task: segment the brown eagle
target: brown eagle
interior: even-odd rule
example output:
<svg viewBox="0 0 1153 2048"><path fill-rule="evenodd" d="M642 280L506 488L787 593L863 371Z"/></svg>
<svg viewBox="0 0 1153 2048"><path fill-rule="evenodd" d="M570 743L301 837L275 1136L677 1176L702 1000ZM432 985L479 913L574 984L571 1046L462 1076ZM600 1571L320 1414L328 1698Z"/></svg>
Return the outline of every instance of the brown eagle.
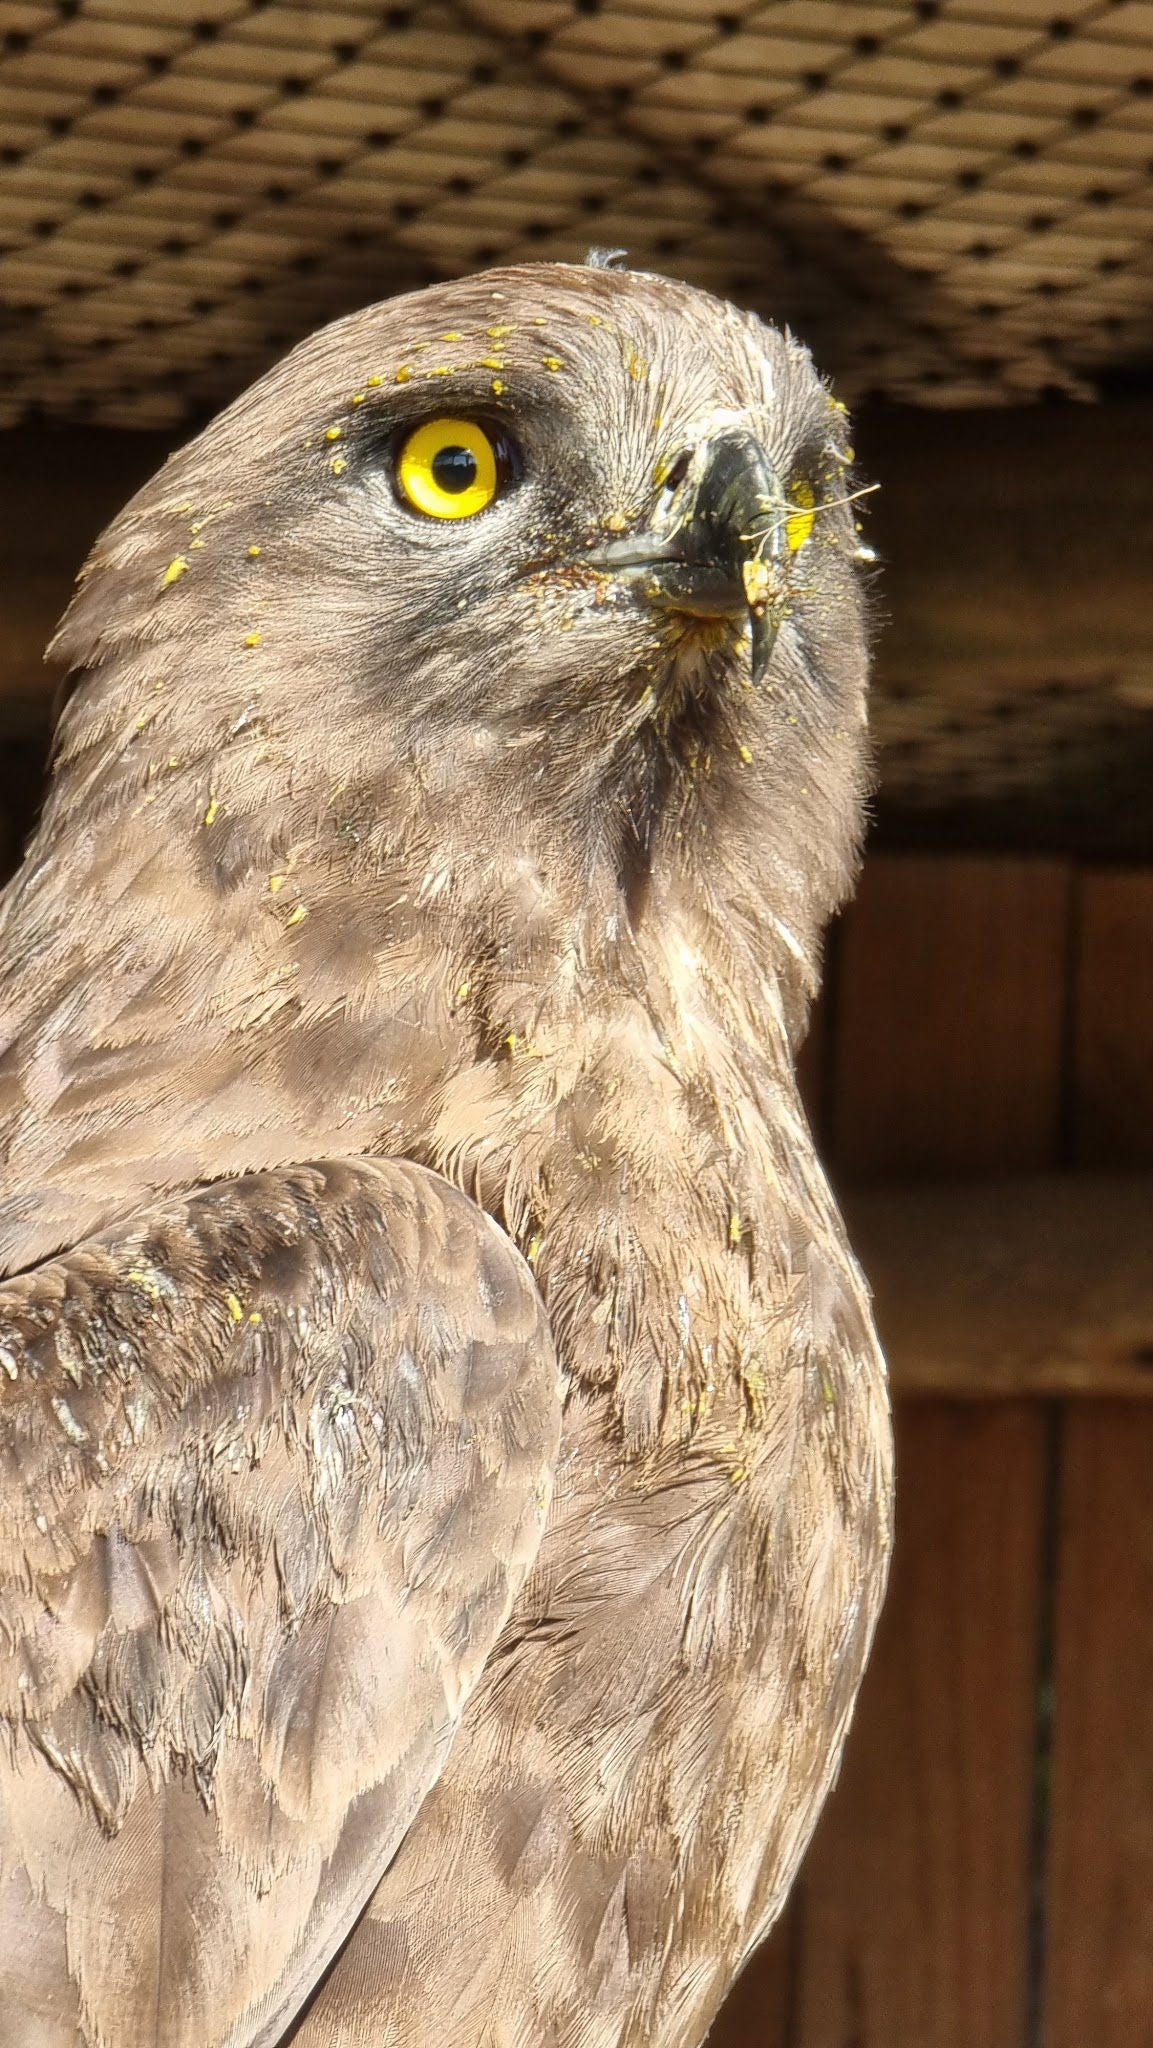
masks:
<svg viewBox="0 0 1153 2048"><path fill-rule="evenodd" d="M3 2048L696 2048L734 1975L779 1911L836 1767L884 1586L892 1472L886 1386L867 1303L799 1103L793 1057L816 981L820 932L855 868L863 781L865 642L844 418L797 341L687 286L601 266L496 270L369 309L314 335L169 462L101 538L55 645L73 669L44 816L0 913L0 1257L0 2043Z"/></svg>

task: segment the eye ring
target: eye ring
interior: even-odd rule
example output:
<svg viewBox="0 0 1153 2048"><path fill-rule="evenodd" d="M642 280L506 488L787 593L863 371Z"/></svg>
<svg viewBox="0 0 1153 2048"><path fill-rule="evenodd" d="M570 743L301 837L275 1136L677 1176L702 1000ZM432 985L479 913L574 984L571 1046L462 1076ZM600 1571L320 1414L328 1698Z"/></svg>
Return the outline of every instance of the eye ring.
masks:
<svg viewBox="0 0 1153 2048"><path fill-rule="evenodd" d="M493 503L502 483L501 447L478 421L444 415L422 423L405 438L396 460L396 482L399 496L412 509L426 517L441 520L459 520L473 517Z"/></svg>

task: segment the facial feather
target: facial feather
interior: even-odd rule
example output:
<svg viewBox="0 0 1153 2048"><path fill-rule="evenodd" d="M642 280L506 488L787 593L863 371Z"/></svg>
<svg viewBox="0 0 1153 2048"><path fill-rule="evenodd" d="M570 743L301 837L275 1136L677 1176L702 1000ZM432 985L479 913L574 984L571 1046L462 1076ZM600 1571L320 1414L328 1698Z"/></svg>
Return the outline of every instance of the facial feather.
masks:
<svg viewBox="0 0 1153 2048"><path fill-rule="evenodd" d="M56 647L87 674L60 735L62 783L72 807L89 781L89 815L195 795L218 828L201 851L219 888L234 886L278 846L260 821L262 788L289 778L295 796L329 813L342 783L346 832L396 814L381 801L398 769L419 779L424 812L438 826L464 812L471 845L489 846L494 803L563 878L582 890L606 840L606 811L642 791L666 754L673 770L654 837L683 835L697 823L710 840L723 810L727 845L759 860L761 889L794 895L772 861L804 858L810 900L788 906L809 927L828 913L851 855L862 724L863 644L845 489L845 423L798 343L686 287L602 271L547 266L449 285L354 316L306 342L169 464L104 536ZM813 535L792 564L788 618L767 688L747 692L747 627L658 615L581 562L594 540L642 521L686 452L733 421L750 425L784 479L818 494ZM479 413L506 429L517 452L517 476L478 519L441 521L415 516L395 492L395 446L413 424L442 412Z"/></svg>

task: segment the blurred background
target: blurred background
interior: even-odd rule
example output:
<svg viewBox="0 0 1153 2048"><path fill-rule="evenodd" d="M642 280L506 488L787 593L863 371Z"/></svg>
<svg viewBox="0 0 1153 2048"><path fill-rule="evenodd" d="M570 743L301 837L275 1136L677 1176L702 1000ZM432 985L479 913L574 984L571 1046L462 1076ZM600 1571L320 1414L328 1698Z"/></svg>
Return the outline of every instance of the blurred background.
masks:
<svg viewBox="0 0 1153 2048"><path fill-rule="evenodd" d="M728 2048L1140 2048L1153 2043L1153 190L1153 7L1148 0L976 0L763 0L716 10L699 0L336 0L0 0L0 860L15 861L38 802L56 679L41 655L83 555L108 516L196 425L316 324L370 300L492 262L583 258L591 243L721 292L802 333L854 412L859 465L882 485L865 518L881 562L875 704L879 787L861 896L831 937L827 988L804 1057L809 1106L871 1274L894 1371L901 1466L894 1586L843 1772L786 1920L739 1985L714 2037Z"/></svg>

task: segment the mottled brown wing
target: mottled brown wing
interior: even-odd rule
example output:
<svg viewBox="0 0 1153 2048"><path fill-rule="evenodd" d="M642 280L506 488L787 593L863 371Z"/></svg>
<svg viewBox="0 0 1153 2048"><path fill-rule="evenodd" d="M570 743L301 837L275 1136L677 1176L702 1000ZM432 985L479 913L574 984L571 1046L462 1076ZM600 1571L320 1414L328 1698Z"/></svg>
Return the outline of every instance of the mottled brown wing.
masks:
<svg viewBox="0 0 1153 2048"><path fill-rule="evenodd" d="M103 2048L243 2048L277 2039L381 1874L442 1765L457 1721L540 1541L559 1429L559 1381L549 1329L529 1271L491 1219L435 1175L405 1164L355 1161L286 1169L194 1190L0 1288L0 2031L2 2048L97 2042Z"/></svg>

